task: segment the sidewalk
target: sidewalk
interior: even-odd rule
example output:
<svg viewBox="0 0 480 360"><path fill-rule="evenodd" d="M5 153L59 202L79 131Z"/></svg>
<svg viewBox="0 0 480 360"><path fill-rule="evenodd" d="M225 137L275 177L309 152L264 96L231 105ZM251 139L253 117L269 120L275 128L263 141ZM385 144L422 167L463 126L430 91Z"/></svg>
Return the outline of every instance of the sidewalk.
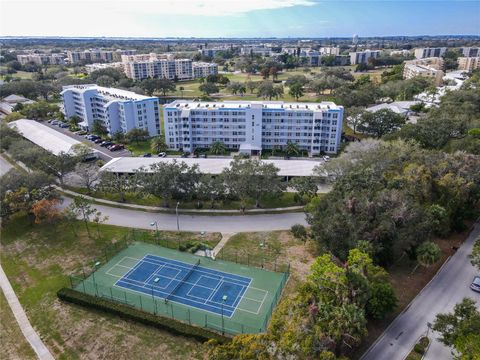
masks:
<svg viewBox="0 0 480 360"><path fill-rule="evenodd" d="M31 325L8 279L1 266L0 267L0 285L10 307L16 319L19 326L27 341L28 341L40 360L54 360L54 358L42 341Z"/></svg>

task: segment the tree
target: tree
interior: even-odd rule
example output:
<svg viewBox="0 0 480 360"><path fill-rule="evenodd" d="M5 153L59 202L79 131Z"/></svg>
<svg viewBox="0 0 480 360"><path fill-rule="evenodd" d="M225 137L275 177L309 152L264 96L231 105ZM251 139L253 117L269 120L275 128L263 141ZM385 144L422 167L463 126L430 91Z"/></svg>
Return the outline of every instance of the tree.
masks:
<svg viewBox="0 0 480 360"><path fill-rule="evenodd" d="M144 129L137 128L133 128L125 134L125 138L130 142L133 142L137 144L141 141L142 141L149 137L149 133L148 130Z"/></svg>
<svg viewBox="0 0 480 360"><path fill-rule="evenodd" d="M372 284L370 288L370 295L369 300L366 307L366 312L369 317L375 319L382 319L389 313L394 310L398 303L392 286L390 284L377 282Z"/></svg>
<svg viewBox="0 0 480 360"><path fill-rule="evenodd" d="M263 97L264 99L268 98L270 101L273 97L277 98L283 94L283 86L280 85L274 86L273 82L269 81L265 81L258 85L257 90L257 96L259 97Z"/></svg>
<svg viewBox="0 0 480 360"><path fill-rule="evenodd" d="M157 90L161 92L164 97L169 92L173 92L177 89L175 84L172 80L164 78L159 78L161 79L156 79L155 88Z"/></svg>
<svg viewBox="0 0 480 360"><path fill-rule="evenodd" d="M291 229L292 234L295 238L303 240L305 243L308 234L306 229L305 226L304 226L300 224L296 224L292 226Z"/></svg>
<svg viewBox="0 0 480 360"><path fill-rule="evenodd" d="M42 167L45 172L54 176L59 180L61 185L64 185L64 177L75 169L75 167L80 160L78 157L69 153L62 152L54 156L52 155L45 158Z"/></svg>
<svg viewBox="0 0 480 360"><path fill-rule="evenodd" d="M289 89L289 95L293 97L298 101L298 99L304 95L303 87L301 84L297 83L293 84L292 84Z"/></svg>
<svg viewBox="0 0 480 360"><path fill-rule="evenodd" d="M122 175L117 173L105 172L100 173L100 180L97 188L105 193L109 193L114 194L119 196L121 202L126 202L126 194L130 191L136 191L137 189L136 183L137 185L138 176L133 175L133 176Z"/></svg>
<svg viewBox="0 0 480 360"><path fill-rule="evenodd" d="M218 93L219 91L219 90L218 86L213 83L209 82L205 82L207 83L202 84L199 86L199 90L203 92L205 95L209 95L213 93Z"/></svg>
<svg viewBox="0 0 480 360"><path fill-rule="evenodd" d="M257 84L254 82L250 80L246 82L246 86L250 91L250 92L252 95L254 91L257 87Z"/></svg>
<svg viewBox="0 0 480 360"><path fill-rule="evenodd" d="M293 156L298 155L300 154L300 150L298 144L294 142L288 141L285 147L285 151L288 156Z"/></svg>
<svg viewBox="0 0 480 360"><path fill-rule="evenodd" d="M302 197L306 196L310 199L316 196L318 191L318 178L311 176L305 177L297 177L293 178L289 185Z"/></svg>
<svg viewBox="0 0 480 360"><path fill-rule="evenodd" d="M25 118L25 117L22 113L14 111L15 112L13 112L9 114L4 117L4 121L8 123L9 122Z"/></svg>
<svg viewBox="0 0 480 360"><path fill-rule="evenodd" d="M280 180L278 173L279 170L272 164L267 164L258 160L246 159L248 160L236 159L230 163L230 167L225 169L222 173L224 177L227 188L229 192L239 198L242 204L243 209L246 205L247 198L251 198L255 200L256 207L260 207L260 198L263 196L272 196L279 193L284 190L285 186Z"/></svg>
<svg viewBox="0 0 480 360"><path fill-rule="evenodd" d="M108 134L108 130L102 121L98 119L95 119L94 118L92 127L91 132L100 136L105 136Z"/></svg>
<svg viewBox="0 0 480 360"><path fill-rule="evenodd" d="M365 113L365 109L360 107L352 107L348 109L347 110L347 117L346 115L348 125L352 128L354 134L356 134L357 128L362 121L362 119Z"/></svg>
<svg viewBox="0 0 480 360"><path fill-rule="evenodd" d="M83 186L87 189L87 193L90 194L93 190L95 185L99 179L99 175L98 168L89 164L81 163L76 165L75 172L80 178L80 180Z"/></svg>
<svg viewBox="0 0 480 360"><path fill-rule="evenodd" d="M225 186L223 177L221 175L213 176L209 174L202 175L197 189L197 193L200 198L206 199L210 201L210 207L213 209L215 205L215 202L219 200L225 196Z"/></svg>
<svg viewBox="0 0 480 360"><path fill-rule="evenodd" d="M91 237L90 229L88 224L91 220L92 216L97 213L97 209L92 206L92 202L81 196L77 196L73 198L73 202L69 206L69 211L75 214L76 218L80 218L84 223L89 237Z"/></svg>
<svg viewBox="0 0 480 360"><path fill-rule="evenodd" d="M358 126L358 130L364 133L369 134L376 137L381 137L384 135L392 132L399 129L401 126L405 124L406 120L404 116L397 114L392 111L388 109L382 109L375 112L366 112L361 116L361 120Z"/></svg>
<svg viewBox="0 0 480 360"><path fill-rule="evenodd" d="M32 119L45 120L59 117L60 110L58 106L54 104L47 103L46 101L40 101L31 104L25 105L20 112L24 115L25 118Z"/></svg>
<svg viewBox="0 0 480 360"><path fill-rule="evenodd" d="M216 141L211 144L210 149L211 153L215 155L221 155L226 153L227 149L226 145L222 142L220 141Z"/></svg>
<svg viewBox="0 0 480 360"><path fill-rule="evenodd" d="M179 89L181 93L182 98L184 96L184 92L185 88L182 86L180 86Z"/></svg>
<svg viewBox="0 0 480 360"><path fill-rule="evenodd" d="M465 297L461 302L455 305L453 313L442 314L438 314L432 327L434 331L438 332L441 336L440 341L447 346L454 348L459 355L458 359L476 359L480 358L480 313L477 308L474 300Z"/></svg>
<svg viewBox="0 0 480 360"><path fill-rule="evenodd" d="M480 238L477 238L474 244L471 255L469 256L471 261L472 265L475 266L480 270Z"/></svg>
<svg viewBox="0 0 480 360"><path fill-rule="evenodd" d="M441 251L438 245L430 241L426 241L418 247L416 251L418 263L425 267L428 267L432 265L440 259Z"/></svg>
<svg viewBox="0 0 480 360"><path fill-rule="evenodd" d="M141 81L140 86L146 93L148 96L152 96L155 91L157 90L157 84L156 79L155 79L148 78Z"/></svg>
<svg viewBox="0 0 480 360"><path fill-rule="evenodd" d="M56 221L60 216L60 212L58 206L60 202L58 199L55 198L51 199L42 199L37 201L33 203L31 210L35 217L35 223L40 224L45 223L50 224Z"/></svg>
<svg viewBox="0 0 480 360"><path fill-rule="evenodd" d="M163 136L155 136L157 137L152 138L150 144L151 151L158 154L158 153L167 151L168 147Z"/></svg>
<svg viewBox="0 0 480 360"><path fill-rule="evenodd" d="M102 216L102 212L98 211L97 212L96 211L92 220L96 224L97 232L97 237L100 238L100 224L105 222L108 221L109 217L107 216Z"/></svg>

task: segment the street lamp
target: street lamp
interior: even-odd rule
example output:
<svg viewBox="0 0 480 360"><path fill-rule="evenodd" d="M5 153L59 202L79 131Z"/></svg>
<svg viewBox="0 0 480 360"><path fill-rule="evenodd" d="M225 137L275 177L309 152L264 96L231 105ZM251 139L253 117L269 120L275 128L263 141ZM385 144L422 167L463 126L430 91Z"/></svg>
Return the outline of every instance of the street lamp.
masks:
<svg viewBox="0 0 480 360"><path fill-rule="evenodd" d="M92 268L93 272L92 273L92 277L95 290L98 296L98 292L95 280L95 272L97 268L102 264L100 263L102 262L99 261L95 262Z"/></svg>
<svg viewBox="0 0 480 360"><path fill-rule="evenodd" d="M177 202L176 207L176 213L177 227L177 231L180 231L179 222L179 218L178 209L180 202Z"/></svg>
<svg viewBox="0 0 480 360"><path fill-rule="evenodd" d="M222 319L222 335L224 335L224 305L227 299L227 295L223 295L222 300L222 308L221 306L222 313L221 311Z"/></svg>
<svg viewBox="0 0 480 360"><path fill-rule="evenodd" d="M159 241L158 236L159 235L158 232L158 225L157 221L153 221L155 222L151 222L150 225L151 226L155 226L156 231L156 235L157 245Z"/></svg>

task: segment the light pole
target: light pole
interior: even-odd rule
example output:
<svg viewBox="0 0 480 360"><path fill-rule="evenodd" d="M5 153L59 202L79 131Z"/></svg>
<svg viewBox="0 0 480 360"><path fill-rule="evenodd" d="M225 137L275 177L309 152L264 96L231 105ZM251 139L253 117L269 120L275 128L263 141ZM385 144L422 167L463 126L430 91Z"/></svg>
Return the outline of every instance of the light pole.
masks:
<svg viewBox="0 0 480 360"><path fill-rule="evenodd" d="M157 221L153 221L155 222L151 222L150 225L151 226L155 226L156 231L156 235L157 245L159 241L158 236L158 225Z"/></svg>
<svg viewBox="0 0 480 360"><path fill-rule="evenodd" d="M176 215L177 227L177 231L180 231L179 222L178 205L179 207L180 202L177 202L176 207Z"/></svg>
<svg viewBox="0 0 480 360"><path fill-rule="evenodd" d="M96 292L98 296L98 292L95 280L95 272L97 268L97 267L101 265L101 263L102 262L99 261L95 262L92 268L93 272L92 271L92 276L95 292L96 290Z"/></svg>
<svg viewBox="0 0 480 360"><path fill-rule="evenodd" d="M223 295L222 300L222 308L221 306L222 313L221 311L222 319L222 335L224 335L224 305L227 299L227 295Z"/></svg>
<svg viewBox="0 0 480 360"><path fill-rule="evenodd" d="M153 282L152 285L152 299L154 302L154 286L160 279L157 277L156 277Z"/></svg>

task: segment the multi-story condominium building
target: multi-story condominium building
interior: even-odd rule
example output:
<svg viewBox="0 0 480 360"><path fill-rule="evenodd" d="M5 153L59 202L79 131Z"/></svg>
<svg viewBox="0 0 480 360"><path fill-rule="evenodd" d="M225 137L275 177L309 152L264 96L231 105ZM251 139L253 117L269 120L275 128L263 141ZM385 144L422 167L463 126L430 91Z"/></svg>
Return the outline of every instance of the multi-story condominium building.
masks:
<svg viewBox="0 0 480 360"><path fill-rule="evenodd" d="M416 59L428 58L433 57L442 57L445 53L447 49L446 47L439 47L437 48L418 48L414 50L414 54Z"/></svg>
<svg viewBox="0 0 480 360"><path fill-rule="evenodd" d="M337 47L321 47L319 51L321 55L332 55L339 56L340 54L340 49L337 45Z"/></svg>
<svg viewBox="0 0 480 360"><path fill-rule="evenodd" d="M462 47L461 50L463 57L479 57L480 55L480 48L478 47Z"/></svg>
<svg viewBox="0 0 480 360"><path fill-rule="evenodd" d="M442 58L436 57L438 58L428 58L406 61L404 66L403 77L405 79L409 79L417 76L421 76L431 78L434 80L434 84L438 86L442 83L442 81L444 74L443 70L444 62Z"/></svg>
<svg viewBox="0 0 480 360"><path fill-rule="evenodd" d="M363 63L368 63L370 58L374 59L377 58L380 54L380 50L370 50L366 49L368 50L357 52L351 52L349 53L350 59L350 63L353 65Z"/></svg>
<svg viewBox="0 0 480 360"><path fill-rule="evenodd" d="M240 51L241 55L246 55L250 56L251 55L270 56L271 54L271 49L266 47L254 45L248 45L241 47Z"/></svg>
<svg viewBox="0 0 480 360"><path fill-rule="evenodd" d="M136 55L135 54L137 53L137 50L127 50L117 49L117 50L113 52L113 60L117 62L121 62L122 60L122 56Z"/></svg>
<svg viewBox="0 0 480 360"><path fill-rule="evenodd" d="M91 49L92 50L76 51L67 51L67 56L70 63L93 62L112 62L114 59L114 52L109 50L105 50Z"/></svg>
<svg viewBox="0 0 480 360"><path fill-rule="evenodd" d="M206 48L199 49L198 51L202 56L207 57L214 58L218 52L223 52L227 51L231 48L226 46L224 47Z"/></svg>
<svg viewBox="0 0 480 360"><path fill-rule="evenodd" d="M133 92L112 88L101 87L94 84L76 85L64 86L61 93L66 117L79 116L82 120L81 125L85 127L92 128L94 121L100 121L105 127L110 135L119 132L126 133L135 128L146 130L152 136L160 135L160 123L158 98L140 95Z"/></svg>
<svg viewBox="0 0 480 360"><path fill-rule="evenodd" d="M193 65L193 77L195 78L199 78L206 77L209 75L214 75L218 73L218 65L214 63L200 62L193 62L192 67Z"/></svg>
<svg viewBox="0 0 480 360"><path fill-rule="evenodd" d="M61 65L65 64L65 56L60 54L27 54L25 55L17 55L17 60L23 65L30 63L33 63L39 65Z"/></svg>
<svg viewBox="0 0 480 360"><path fill-rule="evenodd" d="M214 141L222 141L229 149L237 149L241 152L256 155L263 149L284 148L288 142L294 142L303 150L307 150L310 154L331 153L337 153L341 138L343 115L343 107L330 102L312 103L289 103L278 101L245 101L201 102L177 100L164 106L164 127L166 142L171 149L180 149L191 152L197 148L209 148Z"/></svg>
<svg viewBox="0 0 480 360"><path fill-rule="evenodd" d="M478 69L480 69L480 57L459 57L457 61L458 61L458 69L461 70L470 72L471 71Z"/></svg>
<svg viewBox="0 0 480 360"><path fill-rule="evenodd" d="M141 54L130 56L122 56L123 66L127 77L137 80L141 80L147 78L165 78L173 80L190 80L196 78L218 73L218 66L214 64L200 62L195 63L190 59L176 59L170 54L164 54L160 55L154 54Z"/></svg>

